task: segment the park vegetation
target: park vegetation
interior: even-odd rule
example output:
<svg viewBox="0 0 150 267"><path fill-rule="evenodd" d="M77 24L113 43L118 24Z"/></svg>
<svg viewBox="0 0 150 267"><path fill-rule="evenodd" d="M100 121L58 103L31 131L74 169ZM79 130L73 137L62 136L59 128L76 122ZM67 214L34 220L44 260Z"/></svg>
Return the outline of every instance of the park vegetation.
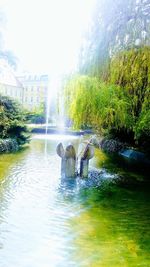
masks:
<svg viewBox="0 0 150 267"><path fill-rule="evenodd" d="M25 119L27 124L42 124L46 123L46 108L44 103L40 103L42 104L37 108L32 111L28 110L24 110Z"/></svg>
<svg viewBox="0 0 150 267"><path fill-rule="evenodd" d="M150 138L150 47L142 47L123 51L115 55L110 62L107 71L108 75L106 80L96 76L79 74L74 76L69 79L65 86L66 106L67 112L73 123L74 128L83 128L92 127L102 134L108 134L128 142L141 145L146 147Z"/></svg>
<svg viewBox="0 0 150 267"><path fill-rule="evenodd" d="M29 141L29 133L27 128L25 124L25 120L24 113L22 109L18 103L10 98L5 96L0 96L0 152L6 152L18 150L20 146L24 145L25 143Z"/></svg>
<svg viewBox="0 0 150 267"><path fill-rule="evenodd" d="M85 35L83 44L80 52L78 72L70 77L65 84L64 89L66 108L68 116L72 122L74 128L94 128L98 133L127 142L133 145L139 146L144 149L148 148L150 144L150 22L150 12L149 1L123 0L114 1L108 0L96 0L92 18L91 19L91 25Z"/></svg>

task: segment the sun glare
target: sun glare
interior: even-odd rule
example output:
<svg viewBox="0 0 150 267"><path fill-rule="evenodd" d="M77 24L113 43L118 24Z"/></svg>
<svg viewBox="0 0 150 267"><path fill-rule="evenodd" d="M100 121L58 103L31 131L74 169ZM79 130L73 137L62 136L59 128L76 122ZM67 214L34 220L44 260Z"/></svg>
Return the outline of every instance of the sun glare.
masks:
<svg viewBox="0 0 150 267"><path fill-rule="evenodd" d="M67 72L75 68L76 67L79 49L82 41L82 34L88 27L92 10L94 4L94 0L62 0L64 1L57 0L53 1L49 0L15 0L11 1L3 0L3 9L5 10L7 21L5 36L5 40L6 48L13 50L20 61L24 69L34 72L43 72L43 71L55 74Z"/></svg>

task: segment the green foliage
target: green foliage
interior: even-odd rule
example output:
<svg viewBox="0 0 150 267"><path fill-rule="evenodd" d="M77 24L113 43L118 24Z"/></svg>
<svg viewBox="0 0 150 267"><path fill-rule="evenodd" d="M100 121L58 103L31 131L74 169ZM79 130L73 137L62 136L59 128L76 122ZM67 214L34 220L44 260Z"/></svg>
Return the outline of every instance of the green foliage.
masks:
<svg viewBox="0 0 150 267"><path fill-rule="evenodd" d="M120 87L109 85L104 84L106 83L101 82L96 78L85 76L78 76L69 81L65 89L66 102L66 106L71 119L73 120L75 128L82 128L86 126L92 126L102 132L104 128L105 129L110 129L114 127L118 129L122 127L126 127L131 128L133 123L132 118L128 113L128 111L130 108L130 104L124 96L122 91Z"/></svg>
<svg viewBox="0 0 150 267"><path fill-rule="evenodd" d="M23 112L21 109L21 108L18 103L13 100L9 98L4 96L0 96L0 138L4 139L9 138L16 139L19 145L21 145L27 142L29 138L29 134L26 126L25 125L24 117Z"/></svg>
<svg viewBox="0 0 150 267"><path fill-rule="evenodd" d="M107 70L106 68L111 57L115 55L120 51L129 49L150 44L150 11L149 0L142 1L130 0L113 0L95 0L95 6L93 16L91 19L91 26L85 36L85 40L82 47L79 60L80 64L80 73L89 74L99 77L107 77Z"/></svg>
<svg viewBox="0 0 150 267"><path fill-rule="evenodd" d="M43 102L40 106L41 107L39 107L33 111L29 111L27 110L24 112L25 118L28 124L29 123L38 124L42 124L46 122L46 117L45 106Z"/></svg>
<svg viewBox="0 0 150 267"><path fill-rule="evenodd" d="M137 49L133 49L119 53L116 57L113 58L110 64L109 83L103 82L96 77L79 75L69 80L65 88L66 105L68 113L74 124L74 128L83 128L88 126L92 126L100 132L110 133L120 138L125 141L134 142L147 146L150 142L150 47L144 47Z"/></svg>
<svg viewBox="0 0 150 267"><path fill-rule="evenodd" d="M150 82L150 47L143 47L139 49L133 49L126 51L124 51L120 53L112 59L110 66L111 83L121 86L123 88L125 95L129 97L129 98L132 102L132 115L138 118L142 110L142 106L145 101L145 99L150 95L146 92L149 90Z"/></svg>
<svg viewBox="0 0 150 267"><path fill-rule="evenodd" d="M19 148L18 141L17 143L16 139L12 139L13 138L9 139L0 139L0 153L4 153L17 151Z"/></svg>
<svg viewBox="0 0 150 267"><path fill-rule="evenodd" d="M150 149L150 88L148 88L146 93L145 96L144 103L142 105L142 110L136 123L134 129L135 134L135 138L143 145L144 145L147 150Z"/></svg>
<svg viewBox="0 0 150 267"><path fill-rule="evenodd" d="M95 115L95 110L97 105L97 101L96 96L98 95L99 87L98 80L95 78L91 78L87 76L77 76L75 77L69 81L65 88L66 104L67 109L70 117L73 121L74 123L74 127L77 128L83 127L93 124L93 112Z"/></svg>
<svg viewBox="0 0 150 267"><path fill-rule="evenodd" d="M122 92L131 104L130 113L132 118L133 124L131 129L134 135L135 140L142 144L146 144L147 147L150 142L150 47L140 47L142 48L127 50L129 51L124 51L120 53L112 59L110 66L110 82L120 86L122 88Z"/></svg>

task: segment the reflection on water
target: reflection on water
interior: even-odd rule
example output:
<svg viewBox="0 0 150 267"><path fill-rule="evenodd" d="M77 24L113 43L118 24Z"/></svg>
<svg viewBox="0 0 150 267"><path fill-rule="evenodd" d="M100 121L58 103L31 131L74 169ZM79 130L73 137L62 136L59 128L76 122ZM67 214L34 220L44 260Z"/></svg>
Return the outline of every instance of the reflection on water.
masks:
<svg viewBox="0 0 150 267"><path fill-rule="evenodd" d="M120 189L114 186L110 187L109 192L103 185L99 188L90 183L78 179L74 180L60 179L60 159L55 152L57 143L61 141L66 145L71 141L77 149L80 142L79 137L70 137L50 136L47 140L47 146L45 154L45 141L42 135L37 137L32 141L30 146L18 153L0 156L0 267L36 267L103 266L134 266L150 266L149 220L150 216L149 203L150 199L148 189L144 187L128 188L121 187ZM101 162L103 168L102 175L107 177L111 177L110 172L116 174L115 169L118 171L128 175L124 167L118 167L101 152L97 151L96 156L90 163L94 166L99 166Z"/></svg>

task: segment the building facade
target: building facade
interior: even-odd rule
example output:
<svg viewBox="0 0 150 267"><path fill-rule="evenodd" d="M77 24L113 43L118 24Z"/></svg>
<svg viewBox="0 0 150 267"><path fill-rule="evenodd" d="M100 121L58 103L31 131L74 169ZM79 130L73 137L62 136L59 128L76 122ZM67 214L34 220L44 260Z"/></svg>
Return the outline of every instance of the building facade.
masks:
<svg viewBox="0 0 150 267"><path fill-rule="evenodd" d="M48 92L49 80L48 75L25 75L17 77L17 78L22 85L23 87L23 107L29 110L34 111L39 108L42 104L46 105L46 101Z"/></svg>
<svg viewBox="0 0 150 267"><path fill-rule="evenodd" d="M48 93L49 79L48 75L24 75L17 77L15 75L9 64L8 64L6 60L1 59L0 62L0 94L6 96L8 96L16 100L26 109L31 111L35 111L42 106L46 106L46 104Z"/></svg>

